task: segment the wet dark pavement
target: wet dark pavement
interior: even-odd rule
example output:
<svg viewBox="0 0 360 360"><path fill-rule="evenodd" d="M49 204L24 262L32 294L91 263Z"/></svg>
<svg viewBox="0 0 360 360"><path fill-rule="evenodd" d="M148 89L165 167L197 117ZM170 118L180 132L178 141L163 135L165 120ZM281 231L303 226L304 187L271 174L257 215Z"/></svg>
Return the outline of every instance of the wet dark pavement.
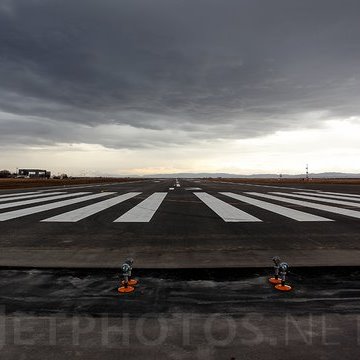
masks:
<svg viewBox="0 0 360 360"><path fill-rule="evenodd" d="M279 292L267 281L272 269L197 269L167 270L135 269L135 275L140 280L135 292L128 294L120 294L116 291L119 284L119 275L115 270L92 269L0 269L0 303L8 314L21 312L36 314L79 314L100 315L105 313L114 316L121 316L125 313L135 317L150 313L157 314L188 313L210 314L216 312L230 314L234 316L241 315L251 312L260 312L266 314L277 314L289 311L296 314L307 313L360 313L360 267L323 267L319 268L292 268L287 281L294 287L290 293Z"/></svg>
<svg viewBox="0 0 360 360"><path fill-rule="evenodd" d="M78 359L95 360L99 359L156 360L211 360L282 359L301 360L309 358L327 360L357 360L360 348L360 267L341 267L297 268L293 267L288 279L294 290L288 293L277 292L267 281L272 268L172 269L133 269L140 282L134 293L122 295L117 292L119 282L118 273L112 269L64 269L4 268L0 269L0 358L8 360L59 360Z"/></svg>

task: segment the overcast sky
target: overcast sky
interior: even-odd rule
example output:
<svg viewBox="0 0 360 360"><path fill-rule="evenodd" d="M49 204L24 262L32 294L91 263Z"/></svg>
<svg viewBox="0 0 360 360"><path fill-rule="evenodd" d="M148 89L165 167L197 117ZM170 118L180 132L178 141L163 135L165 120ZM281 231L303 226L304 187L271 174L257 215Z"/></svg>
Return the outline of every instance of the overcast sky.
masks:
<svg viewBox="0 0 360 360"><path fill-rule="evenodd" d="M0 0L0 168L37 167L70 174L105 175L193 172L274 173L301 173L309 162L311 172L336 171L360 172L360 2L355 0L82 0Z"/></svg>

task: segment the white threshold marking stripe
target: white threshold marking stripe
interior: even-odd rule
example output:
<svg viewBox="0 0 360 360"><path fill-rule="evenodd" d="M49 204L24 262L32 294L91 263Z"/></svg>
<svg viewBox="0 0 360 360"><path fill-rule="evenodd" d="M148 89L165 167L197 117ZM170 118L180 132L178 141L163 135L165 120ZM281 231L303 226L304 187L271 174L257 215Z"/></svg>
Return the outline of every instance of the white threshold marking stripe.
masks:
<svg viewBox="0 0 360 360"><path fill-rule="evenodd" d="M319 198L311 196L299 195L297 195L292 193L274 192L270 192L273 194L298 198L308 200L313 200L321 202L329 203L333 204L349 206L355 207L359 207L360 209L360 204L344 201L332 199Z"/></svg>
<svg viewBox="0 0 360 360"><path fill-rule="evenodd" d="M203 192L194 192L193 194L199 198L203 202L212 210L226 222L261 222L261 220L233 206L207 193Z"/></svg>
<svg viewBox="0 0 360 360"><path fill-rule="evenodd" d="M359 198L346 196L347 197L336 195L329 195L321 194L315 193L317 194L312 193L300 192L294 192L297 194L305 195L309 195L319 197L330 198L346 200L351 201L355 201L360 202L360 196Z"/></svg>
<svg viewBox="0 0 360 360"><path fill-rule="evenodd" d="M5 198L0 199L0 202L3 202L15 200L20 200L30 198L39 198L47 196L54 195L64 194L66 193L62 191L58 191L58 192L47 193L43 193L35 195L18 196Z"/></svg>
<svg viewBox="0 0 360 360"><path fill-rule="evenodd" d="M115 222L149 222L165 198L168 192L158 192L153 194L114 221Z"/></svg>
<svg viewBox="0 0 360 360"><path fill-rule="evenodd" d="M39 198L28 200L14 202L10 203L0 204L0 209L4 209L8 208L21 206L33 204L41 202L45 202L48 201L61 199L71 197L88 194L90 192L77 192L79 193L74 193L61 195Z"/></svg>
<svg viewBox="0 0 360 360"><path fill-rule="evenodd" d="M13 196L20 197L32 194L39 194L43 191L37 191L33 192L27 192L19 193L15 193L0 195L0 198L11 197Z"/></svg>
<svg viewBox="0 0 360 360"><path fill-rule="evenodd" d="M341 193L335 192L327 192L319 191L320 194L324 194L337 195L341 195L346 197L350 196L348 197L355 197L360 198L360 195L354 194Z"/></svg>
<svg viewBox="0 0 360 360"><path fill-rule="evenodd" d="M246 194L252 195L265 198L283 202L292 204L311 208L321 210L328 212L334 213L356 218L360 218L360 212L358 211L341 208L332 206L319 204L305 201L298 200L271 195L261 193L253 192L246 192Z"/></svg>
<svg viewBox="0 0 360 360"><path fill-rule="evenodd" d="M118 196L93 204L71 211L52 217L42 220L42 222L76 222L83 219L116 205L129 199L141 194L141 192L131 192Z"/></svg>
<svg viewBox="0 0 360 360"><path fill-rule="evenodd" d="M285 207L256 199L244 196L229 192L221 192L221 194L228 196L235 199L258 207L267 210L284 216L298 221L334 221L329 219L304 212Z"/></svg>
<svg viewBox="0 0 360 360"><path fill-rule="evenodd" d="M25 216L30 215L41 212L74 204L86 201L91 200L109 195L114 194L113 192L104 192L102 193L94 194L85 196L78 198L65 200L57 202L23 209L11 211L10 212L0 213L0 221L4 221Z"/></svg>

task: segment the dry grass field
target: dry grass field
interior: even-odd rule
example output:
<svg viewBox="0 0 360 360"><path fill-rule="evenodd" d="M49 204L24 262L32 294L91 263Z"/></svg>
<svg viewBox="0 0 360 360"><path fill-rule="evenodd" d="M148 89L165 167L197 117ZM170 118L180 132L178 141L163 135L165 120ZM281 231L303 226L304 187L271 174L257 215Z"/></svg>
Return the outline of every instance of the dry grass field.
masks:
<svg viewBox="0 0 360 360"><path fill-rule="evenodd" d="M281 180L276 178L251 178L253 179L245 178L212 178L207 181L220 182L243 183L266 184L290 184L288 185L295 184L293 185L300 184L336 184L343 185L341 184L352 185L360 185L360 178L317 178L313 179L291 178L282 178Z"/></svg>
<svg viewBox="0 0 360 360"><path fill-rule="evenodd" d="M0 189L15 189L39 187L82 185L83 184L117 183L135 181L141 181L145 179L133 178L105 178L101 177L89 178L81 177L83 178L53 179L17 179L13 178L7 179L0 179ZM254 178L250 179L246 178L210 178L206 181L217 182L246 183L261 184L284 184L288 185L303 184L334 184L360 185L360 178L329 178L309 179L309 180L298 178L284 178L280 180L275 178Z"/></svg>
<svg viewBox="0 0 360 360"><path fill-rule="evenodd" d="M102 183L110 183L136 181L143 180L136 178L102 178L79 178L57 179L20 179L12 178L0 179L0 189L18 189L25 188L42 187L61 186L65 185L66 186L87 184Z"/></svg>

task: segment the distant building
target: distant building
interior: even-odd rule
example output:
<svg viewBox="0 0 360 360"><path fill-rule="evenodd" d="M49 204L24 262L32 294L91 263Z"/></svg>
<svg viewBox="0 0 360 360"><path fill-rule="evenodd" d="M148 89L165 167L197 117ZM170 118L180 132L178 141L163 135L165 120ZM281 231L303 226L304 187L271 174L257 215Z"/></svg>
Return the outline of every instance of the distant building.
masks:
<svg viewBox="0 0 360 360"><path fill-rule="evenodd" d="M22 177L31 178L50 178L51 174L51 172L46 170L38 169L19 169L18 172L18 176Z"/></svg>
<svg viewBox="0 0 360 360"><path fill-rule="evenodd" d="M10 171L6 170L0 170L0 178L7 178L11 177L11 175Z"/></svg>

